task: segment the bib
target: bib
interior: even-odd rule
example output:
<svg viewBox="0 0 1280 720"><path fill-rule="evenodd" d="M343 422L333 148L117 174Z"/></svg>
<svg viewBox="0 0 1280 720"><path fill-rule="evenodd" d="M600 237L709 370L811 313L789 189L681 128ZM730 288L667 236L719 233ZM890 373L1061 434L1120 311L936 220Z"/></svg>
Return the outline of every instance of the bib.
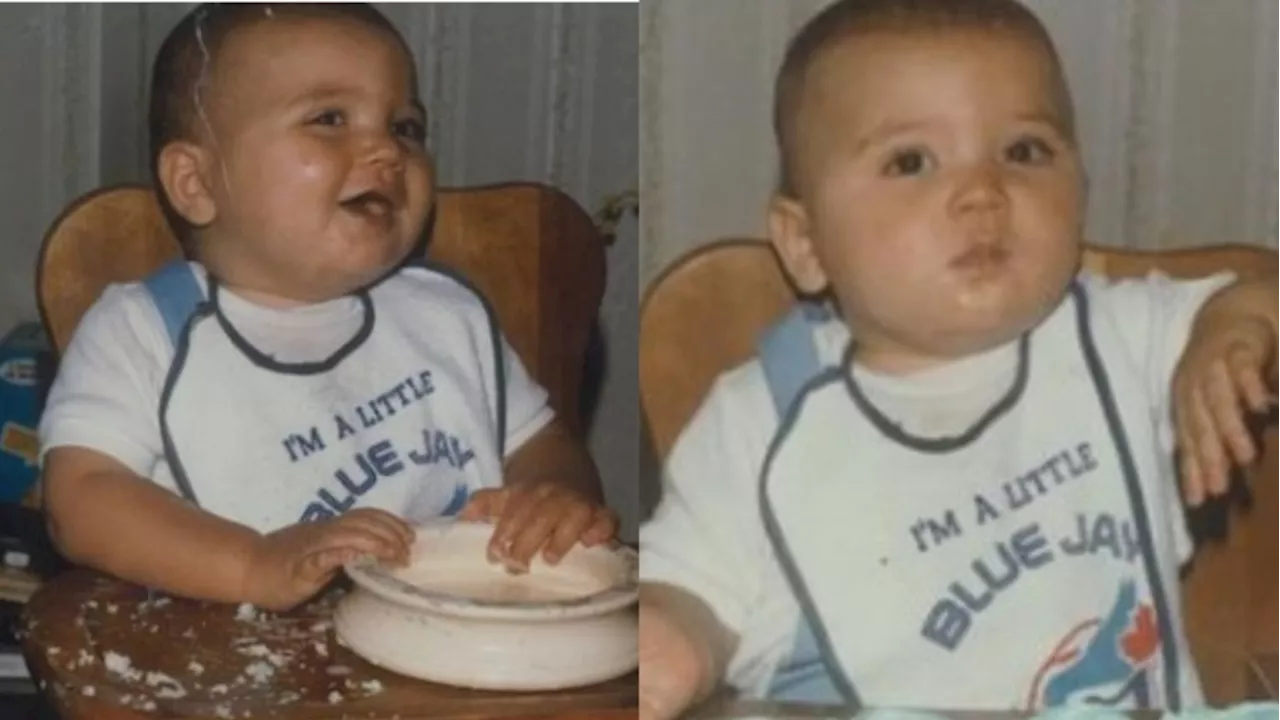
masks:
<svg viewBox="0 0 1280 720"><path fill-rule="evenodd" d="M377 507L414 520L456 513L475 489L500 484L504 410L501 347L492 317L483 301L461 281L437 269L410 266L357 295L361 316L357 331L328 356L301 363L280 362L250 342L223 312L219 282L210 275L207 293L201 293L188 265L176 262L146 281L176 346L158 409L166 459L157 473L168 472L186 499L213 513L267 532L295 523L333 517L355 507Z"/></svg>
<svg viewBox="0 0 1280 720"><path fill-rule="evenodd" d="M919 438L904 431L864 395L851 371L852 343L841 366L798 372L796 358L811 365L813 350L781 351L813 336L795 330L809 321L797 313L766 344L761 358L783 416L764 466L759 490L766 528L803 613L795 653L776 678L800 677L819 692L830 687L850 706L1018 709L1088 703L1125 708L1178 707L1199 701L1198 685L1177 619L1177 566L1168 537L1173 524L1158 483L1173 482L1159 471L1150 413L1139 393L1140 379L1120 372L1126 386L1117 393L1093 338L1087 296L1075 286L1047 321L1019 341L1018 371L1006 393L962 434L947 438Z"/></svg>

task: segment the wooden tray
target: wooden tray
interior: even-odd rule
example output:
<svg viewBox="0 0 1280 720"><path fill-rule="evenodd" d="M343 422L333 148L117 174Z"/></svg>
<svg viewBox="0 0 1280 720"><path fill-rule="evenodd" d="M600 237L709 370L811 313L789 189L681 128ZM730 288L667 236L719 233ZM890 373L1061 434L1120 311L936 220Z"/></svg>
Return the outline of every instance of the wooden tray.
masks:
<svg viewBox="0 0 1280 720"><path fill-rule="evenodd" d="M34 677L64 718L125 719L152 717L191 718L253 717L298 719L375 718L478 720L493 718L539 718L619 720L637 717L636 675L589 687L548 693L505 693L473 691L412 680L372 666L339 644L332 631L331 610L342 591L332 592L290 613L276 615L245 606L238 607L153 596L140 588L82 570L73 570L44 585L30 601L24 623L23 648Z"/></svg>

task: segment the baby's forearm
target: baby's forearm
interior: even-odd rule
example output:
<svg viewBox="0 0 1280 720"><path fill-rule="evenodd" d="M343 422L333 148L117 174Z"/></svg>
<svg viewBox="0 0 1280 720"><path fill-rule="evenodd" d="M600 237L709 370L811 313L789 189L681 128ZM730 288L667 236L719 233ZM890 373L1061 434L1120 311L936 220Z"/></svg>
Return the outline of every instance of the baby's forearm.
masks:
<svg viewBox="0 0 1280 720"><path fill-rule="evenodd" d="M696 655L696 674L698 685L695 702L704 700L718 687L725 674L738 642L736 635L726 628L706 604L685 590L670 585L654 583L642 583L640 591L641 623L647 615L658 614L677 629Z"/></svg>
<svg viewBox="0 0 1280 720"><path fill-rule="evenodd" d="M582 442L576 438L555 419L542 429L511 455L504 464L504 484L510 486L531 482L551 482L567 487L594 501L603 503L603 492L598 472L593 461Z"/></svg>
<svg viewBox="0 0 1280 720"><path fill-rule="evenodd" d="M1196 316L1195 329L1205 329L1226 323L1253 323L1260 329L1269 333L1269 342L1274 349L1277 338L1277 275L1273 272L1266 276L1241 280L1227 286L1209 298ZM1272 373L1275 367L1273 358Z"/></svg>
<svg viewBox="0 0 1280 720"><path fill-rule="evenodd" d="M185 597L222 602L240 602L252 600L243 596L248 559L260 535L252 529L212 515L120 467L97 461L89 451L73 448L54 450L47 455L43 480L45 505L52 540L69 560L144 586Z"/></svg>

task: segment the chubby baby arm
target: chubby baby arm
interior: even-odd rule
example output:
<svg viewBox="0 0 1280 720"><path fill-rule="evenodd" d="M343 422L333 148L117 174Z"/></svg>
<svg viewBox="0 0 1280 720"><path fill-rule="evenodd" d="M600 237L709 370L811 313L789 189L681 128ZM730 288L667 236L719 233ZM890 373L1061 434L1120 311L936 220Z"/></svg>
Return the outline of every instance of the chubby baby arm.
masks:
<svg viewBox="0 0 1280 720"><path fill-rule="evenodd" d="M145 585L203 599L241 602L245 562L258 535L249 528L222 519L196 508L172 493L139 476L109 456L84 447L66 446L51 449L45 457L42 479L46 518L52 541L69 560Z"/></svg>
<svg viewBox="0 0 1280 720"><path fill-rule="evenodd" d="M310 597L332 578L342 564L365 552L394 562L407 559L413 531L401 520L380 511L358 510L328 522L292 526L266 535L195 507L176 495L139 476L109 456L82 447L66 446L52 449L46 455L42 478L47 525L53 542L69 560L145 586L186 597L223 602L247 602L274 610L284 610Z"/></svg>
<svg viewBox="0 0 1280 720"><path fill-rule="evenodd" d="M660 583L643 583L640 590L639 623L639 696L641 720L668 720L678 717L692 706L709 696L724 675L738 642L737 636L723 626L710 608L692 593L672 585Z"/></svg>
<svg viewBox="0 0 1280 720"><path fill-rule="evenodd" d="M1197 312L1175 371L1172 390L1172 410L1186 501L1193 506L1228 489L1231 465L1246 466L1255 460L1260 450L1248 424L1248 416L1264 412L1275 400L1277 377L1277 277L1273 272L1269 276L1235 281L1211 296Z"/></svg>

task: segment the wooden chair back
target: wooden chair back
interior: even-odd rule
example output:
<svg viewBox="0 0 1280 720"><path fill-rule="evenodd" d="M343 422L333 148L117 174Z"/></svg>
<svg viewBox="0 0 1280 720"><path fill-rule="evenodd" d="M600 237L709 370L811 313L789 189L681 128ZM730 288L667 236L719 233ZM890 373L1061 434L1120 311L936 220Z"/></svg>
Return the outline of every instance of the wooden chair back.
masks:
<svg viewBox="0 0 1280 720"><path fill-rule="evenodd" d="M514 184L479 188L444 189L439 193L426 256L463 273L489 300L508 339L531 373L547 390L556 412L575 430L581 432L580 394L587 347L597 315L605 283L604 245L591 219L577 203L556 189L536 184ZM108 284L140 280L167 261L181 256L180 248L166 223L152 189L124 185L92 192L73 202L52 225L45 238L38 262L36 287L41 318L56 350L64 349L83 314Z"/></svg>

